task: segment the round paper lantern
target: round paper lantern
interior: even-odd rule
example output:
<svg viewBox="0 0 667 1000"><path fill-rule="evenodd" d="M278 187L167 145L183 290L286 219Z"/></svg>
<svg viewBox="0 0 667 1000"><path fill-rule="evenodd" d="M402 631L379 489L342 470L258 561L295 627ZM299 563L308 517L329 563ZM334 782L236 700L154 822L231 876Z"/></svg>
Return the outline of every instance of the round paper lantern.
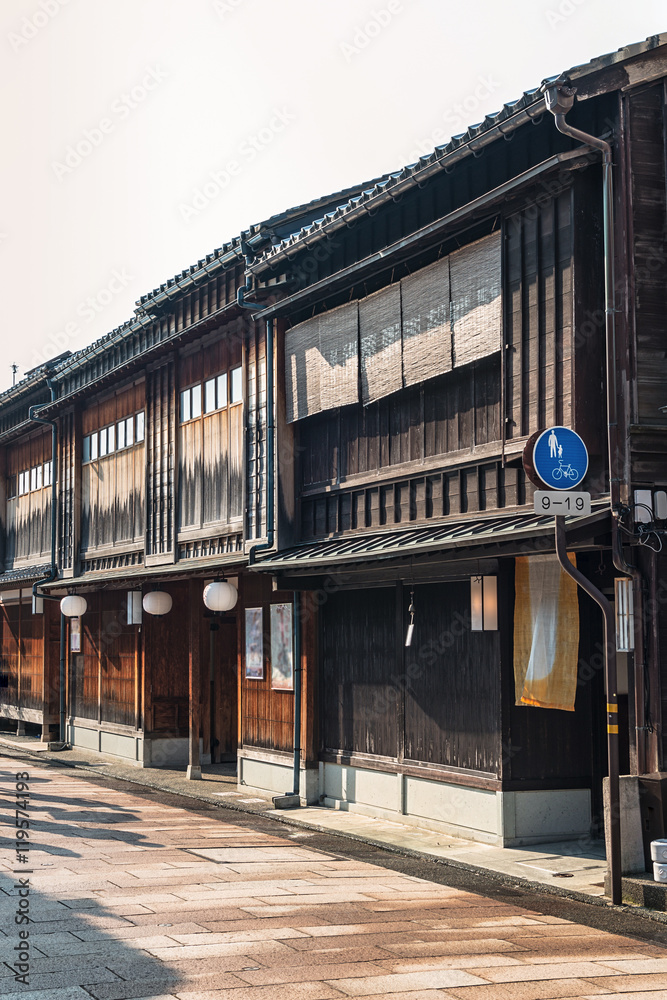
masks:
<svg viewBox="0 0 667 1000"><path fill-rule="evenodd" d="M60 605L61 614L69 618L77 618L82 616L87 611L87 602L84 597L77 595L69 595L61 600Z"/></svg>
<svg viewBox="0 0 667 1000"><path fill-rule="evenodd" d="M172 607L172 599L171 595L164 591L153 591L146 594L143 598L143 609L149 614L159 616L169 613Z"/></svg>
<svg viewBox="0 0 667 1000"><path fill-rule="evenodd" d="M206 606L209 610L217 612L225 612L234 608L238 599L238 591L234 586L226 581L214 581L206 586L203 593L203 599Z"/></svg>

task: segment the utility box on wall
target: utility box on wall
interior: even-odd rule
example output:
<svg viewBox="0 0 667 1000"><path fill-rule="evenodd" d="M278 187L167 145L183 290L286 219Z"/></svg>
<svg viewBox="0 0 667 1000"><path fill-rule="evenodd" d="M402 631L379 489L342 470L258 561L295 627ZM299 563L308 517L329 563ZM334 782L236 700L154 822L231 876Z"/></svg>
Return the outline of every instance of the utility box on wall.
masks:
<svg viewBox="0 0 667 1000"><path fill-rule="evenodd" d="M646 867L646 871L653 871L653 866L650 847L651 841L667 837L667 772L657 772L638 776L642 834Z"/></svg>

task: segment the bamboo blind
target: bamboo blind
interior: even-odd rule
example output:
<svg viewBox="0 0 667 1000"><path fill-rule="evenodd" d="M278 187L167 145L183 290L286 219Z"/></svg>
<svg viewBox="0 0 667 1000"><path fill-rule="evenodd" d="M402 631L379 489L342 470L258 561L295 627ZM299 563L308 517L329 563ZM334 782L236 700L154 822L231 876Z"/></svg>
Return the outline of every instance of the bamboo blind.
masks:
<svg viewBox="0 0 667 1000"><path fill-rule="evenodd" d="M402 302L403 382L406 387L452 370L452 339L450 325L449 260L445 257L405 278L401 282Z"/></svg>
<svg viewBox="0 0 667 1000"><path fill-rule="evenodd" d="M457 251L450 255L450 277L453 342L453 362L456 367L487 356L501 349L502 327L501 288L501 235L497 232Z"/></svg>
<svg viewBox="0 0 667 1000"><path fill-rule="evenodd" d="M287 331L285 340L286 358L286 395L287 423L336 407L358 402L358 303L354 301L307 320Z"/></svg>
<svg viewBox="0 0 667 1000"><path fill-rule="evenodd" d="M399 283L395 283L359 301L359 316L362 402L367 405L402 388L401 292Z"/></svg>

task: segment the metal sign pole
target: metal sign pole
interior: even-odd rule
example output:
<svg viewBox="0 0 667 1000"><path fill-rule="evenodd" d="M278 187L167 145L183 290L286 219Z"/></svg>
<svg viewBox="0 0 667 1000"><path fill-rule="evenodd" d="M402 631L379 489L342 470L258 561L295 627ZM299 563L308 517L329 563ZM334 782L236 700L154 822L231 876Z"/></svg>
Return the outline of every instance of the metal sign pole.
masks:
<svg viewBox="0 0 667 1000"><path fill-rule="evenodd" d="M567 553L564 516L555 516L555 539L557 556L562 568L601 608L604 618L605 672L607 695L607 732L609 787L610 856L609 860L612 904L622 904L621 867L621 832L619 784L618 710L615 624L614 613L609 601L568 559Z"/></svg>

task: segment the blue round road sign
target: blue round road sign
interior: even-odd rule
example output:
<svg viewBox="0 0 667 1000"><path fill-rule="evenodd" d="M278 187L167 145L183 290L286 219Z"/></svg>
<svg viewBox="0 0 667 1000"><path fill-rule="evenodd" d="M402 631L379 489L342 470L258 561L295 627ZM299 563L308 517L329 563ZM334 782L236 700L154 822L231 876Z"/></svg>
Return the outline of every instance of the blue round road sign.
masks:
<svg viewBox="0 0 667 1000"><path fill-rule="evenodd" d="M558 426L547 429L538 437L533 449L533 467L547 487L558 490L571 490L581 483L586 474L588 466L588 453L582 438L575 432L568 428Z"/></svg>

